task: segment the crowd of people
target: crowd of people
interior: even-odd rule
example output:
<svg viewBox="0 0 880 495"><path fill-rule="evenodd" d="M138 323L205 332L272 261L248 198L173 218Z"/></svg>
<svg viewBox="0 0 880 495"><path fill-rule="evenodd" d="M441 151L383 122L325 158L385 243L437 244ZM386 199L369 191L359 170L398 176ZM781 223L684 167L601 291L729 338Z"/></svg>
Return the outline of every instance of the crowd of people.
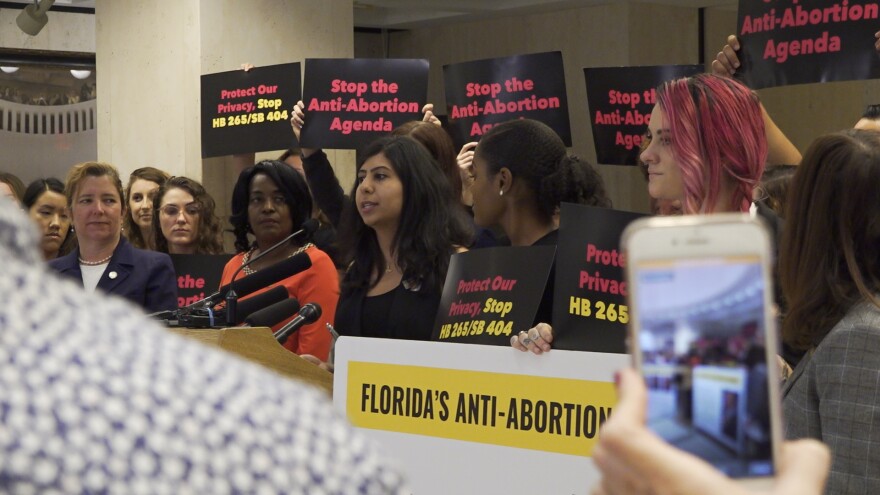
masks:
<svg viewBox="0 0 880 495"><path fill-rule="evenodd" d="M286 349L322 363L328 359L331 343L328 324L344 335L429 341L451 255L488 246L557 245L560 203L564 202L611 208L603 181L593 165L568 153L560 137L545 124L524 118L493 126L478 143L467 143L457 155L451 139L428 108L424 120L403 125L359 152L355 181L346 195L322 149L302 149L243 168L234 186L229 223L236 254L223 269L221 285L302 253L309 257L312 267L277 283L301 302L318 302L324 311L318 322L307 325L285 342ZM880 404L880 194L880 134L875 130L851 129L817 138L802 157L769 116L755 93L729 76L736 70L736 40L732 38L713 64L714 73L669 81L659 87L640 158L648 180L647 191L661 213L695 215L748 211L766 221L778 236L778 273L786 364L792 372L783 388L784 420L789 439L814 438L831 448L827 493L871 493L880 490L880 431L873 417ZM215 215L216 203L198 181L146 166L133 171L125 187L114 165L88 162L73 166L64 182L54 178L39 179L26 187L11 174L0 174L0 193L16 198L40 231L40 254L52 270L79 283L86 291L121 295L150 312L177 309L176 276L168 254L222 254L224 223ZM598 493L654 493L650 485L682 474L680 468L670 469L666 458L677 458L697 480L674 493L705 493L725 484L720 474L664 444L644 429L644 385L626 371L621 386L623 404L608 424L595 457L605 479ZM820 493L829 460L821 445L792 443L785 455L800 458L803 466L784 465L780 486L792 486L790 493ZM538 355L552 350L552 274L533 324L511 338L511 347ZM320 228L270 251L311 219L318 219ZM296 138L308 116L301 101L292 110L291 127ZM794 474L809 473L810 478L794 479Z"/></svg>

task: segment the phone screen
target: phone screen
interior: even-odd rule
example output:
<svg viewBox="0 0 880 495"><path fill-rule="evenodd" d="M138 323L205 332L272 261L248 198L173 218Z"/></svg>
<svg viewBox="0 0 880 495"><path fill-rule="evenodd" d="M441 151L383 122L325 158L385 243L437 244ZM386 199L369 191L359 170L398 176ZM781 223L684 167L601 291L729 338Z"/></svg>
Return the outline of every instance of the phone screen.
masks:
<svg viewBox="0 0 880 495"><path fill-rule="evenodd" d="M729 476L737 478L769 476L773 474L767 351L765 345L765 285L759 256L723 256L682 260L642 261L635 265L636 305L640 329L638 335L643 372L648 388L648 426L666 441L709 462Z"/></svg>

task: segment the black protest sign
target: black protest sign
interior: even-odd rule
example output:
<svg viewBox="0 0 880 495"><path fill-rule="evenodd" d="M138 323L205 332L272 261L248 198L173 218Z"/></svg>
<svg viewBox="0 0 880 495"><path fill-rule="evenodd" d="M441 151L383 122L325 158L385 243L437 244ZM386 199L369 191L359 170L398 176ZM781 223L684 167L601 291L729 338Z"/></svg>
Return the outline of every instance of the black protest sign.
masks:
<svg viewBox="0 0 880 495"><path fill-rule="evenodd" d="M204 75L201 78L202 158L206 158L224 155L286 149L297 146L289 121L291 110L301 96L300 62L254 68L247 72L240 70Z"/></svg>
<svg viewBox="0 0 880 495"><path fill-rule="evenodd" d="M311 148L356 149L388 133L401 124L422 118L421 110L427 100L428 62L422 59L306 59L305 64L304 97L306 119L301 134L302 146Z"/></svg>
<svg viewBox="0 0 880 495"><path fill-rule="evenodd" d="M737 33L741 46L738 56L742 65L736 75L752 89L807 83L871 79L880 77L880 57L874 47L874 34L880 25L880 2L860 0L783 0L769 2L765 0L739 0Z"/></svg>
<svg viewBox="0 0 880 495"><path fill-rule="evenodd" d="M227 254L217 255L189 255L177 254L170 255L177 275L178 287L178 306L183 307L189 305L206 297L206 291L209 295L220 285L223 269L232 256Z"/></svg>
<svg viewBox="0 0 880 495"><path fill-rule="evenodd" d="M454 255L448 271L434 327L433 340L449 342L459 342L496 345L509 345L512 334L530 328L536 315L554 259L555 246L535 246L531 247L504 247L480 249Z"/></svg>
<svg viewBox="0 0 880 495"><path fill-rule="evenodd" d="M656 88L663 82L683 77L695 75L704 71L701 65L663 65L658 66L594 68L585 68L584 73L586 84L589 112L598 163L612 165L634 165L638 163L639 146L650 119L650 115L656 99Z"/></svg>
<svg viewBox="0 0 880 495"><path fill-rule="evenodd" d="M476 141L495 124L519 118L526 118L541 121L549 126L560 136L567 146L571 146L571 136L563 62L561 52L548 52L451 64L443 67L445 92L450 131L458 147L468 142Z"/></svg>
<svg viewBox="0 0 880 495"><path fill-rule="evenodd" d="M557 252L553 320L554 337L553 348L558 349L619 353L626 353L625 339L629 314L626 297L626 285L624 271L626 261L619 246L622 232L629 223L644 215L616 210L563 203L561 211L558 248Z"/></svg>

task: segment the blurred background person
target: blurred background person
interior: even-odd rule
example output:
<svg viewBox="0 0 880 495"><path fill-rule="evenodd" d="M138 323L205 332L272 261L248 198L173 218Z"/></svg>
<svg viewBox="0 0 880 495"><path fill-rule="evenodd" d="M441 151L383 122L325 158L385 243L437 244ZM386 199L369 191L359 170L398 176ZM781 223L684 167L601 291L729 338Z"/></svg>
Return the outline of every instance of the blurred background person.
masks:
<svg viewBox="0 0 880 495"><path fill-rule="evenodd" d="M755 190L755 200L763 202L768 207L774 211L779 218L783 219L786 217L785 208L790 187L792 180L797 169L797 165L789 165L781 164L767 167L762 175L759 186Z"/></svg>
<svg viewBox="0 0 880 495"><path fill-rule="evenodd" d="M15 175L11 173L0 172L0 196L8 197L15 200L15 202L20 204L23 197L25 188L23 182Z"/></svg>
<svg viewBox="0 0 880 495"><path fill-rule="evenodd" d="M832 464L827 493L880 493L880 430L877 419L880 408L880 229L880 195L876 192L880 179L880 132L861 130L849 130L817 138L807 150L792 183L787 209L786 227L783 233L778 270L788 310L782 325L782 335L785 343L804 355L782 387L782 395L786 437L791 438L817 438L831 448Z"/></svg>
<svg viewBox="0 0 880 495"><path fill-rule="evenodd" d="M79 282L89 293L99 289L103 292L122 296L139 305L149 313L177 309L177 279L171 260L166 254L151 252L135 248L121 236L123 218L128 215L123 199L122 185L117 170L112 165L98 162L84 162L74 166L68 174L65 192L79 246L69 254L50 261L50 266L58 272Z"/></svg>
<svg viewBox="0 0 880 495"><path fill-rule="evenodd" d="M152 221L153 217L153 202L154 196L160 186L171 176L167 173L154 167L144 167L134 170L131 174L125 190L125 198L128 213L125 218L124 229L125 234L131 244L137 249L153 249Z"/></svg>
<svg viewBox="0 0 880 495"><path fill-rule="evenodd" d="M220 221L215 212L215 202L199 182L185 177L172 177L159 187L155 197L152 224L159 227L152 229L155 251L171 254L223 254L222 231Z"/></svg>
<svg viewBox="0 0 880 495"><path fill-rule="evenodd" d="M41 243L42 255L45 260L50 260L69 253L75 241L75 237L72 233L71 220L66 198L64 194L64 184L56 178L47 178L45 179L38 179L29 184L24 194L22 203L31 219L37 224L41 234Z"/></svg>

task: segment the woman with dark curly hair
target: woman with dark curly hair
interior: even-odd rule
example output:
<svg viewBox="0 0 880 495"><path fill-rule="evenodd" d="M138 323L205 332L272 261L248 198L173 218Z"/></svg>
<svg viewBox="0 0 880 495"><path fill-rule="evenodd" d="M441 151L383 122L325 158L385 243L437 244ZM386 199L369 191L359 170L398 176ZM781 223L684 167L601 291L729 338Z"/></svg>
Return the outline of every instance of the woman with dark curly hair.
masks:
<svg viewBox="0 0 880 495"><path fill-rule="evenodd" d="M231 222L235 236L236 255L225 266L220 285L229 284L234 273L246 263L295 232L306 220L311 218L312 201L304 178L288 165L277 160L264 160L241 172L233 190ZM287 339L284 346L296 354L310 354L322 360L327 360L330 346L330 335L325 324L332 324L339 296L338 274L330 257L307 239L295 238L283 246L270 252L241 271L238 278L245 276L301 253L306 253L311 261L311 268L287 278L265 289L281 285L302 304L317 303L322 308L322 316L314 323L305 325ZM284 325L286 321L275 326L276 330Z"/></svg>
<svg viewBox="0 0 880 495"><path fill-rule="evenodd" d="M357 166L357 180L349 194L354 200L354 208L347 209L343 221L343 245L351 261L343 280L336 325L339 334L429 341L451 255L470 244L472 234L466 214L459 204L449 184L427 150L413 138L401 136L381 138L361 151Z"/></svg>
<svg viewBox="0 0 880 495"><path fill-rule="evenodd" d="M153 241L156 251L172 254L223 254L222 232L219 218L215 215L215 202L200 183L186 177L172 177L160 187L154 199L154 204L158 205L153 211L152 224L160 227L153 230Z"/></svg>
<svg viewBox="0 0 880 495"><path fill-rule="evenodd" d="M123 230L128 240L136 249L154 249L152 229L153 209L153 199L158 188L171 176L167 173L154 167L142 167L132 172L125 190L125 199L128 211L124 219Z"/></svg>

